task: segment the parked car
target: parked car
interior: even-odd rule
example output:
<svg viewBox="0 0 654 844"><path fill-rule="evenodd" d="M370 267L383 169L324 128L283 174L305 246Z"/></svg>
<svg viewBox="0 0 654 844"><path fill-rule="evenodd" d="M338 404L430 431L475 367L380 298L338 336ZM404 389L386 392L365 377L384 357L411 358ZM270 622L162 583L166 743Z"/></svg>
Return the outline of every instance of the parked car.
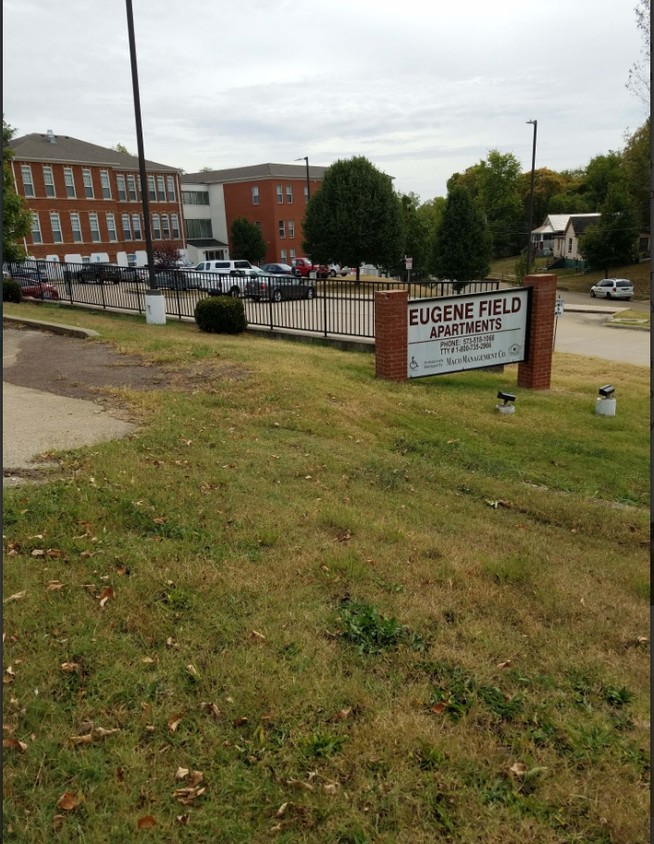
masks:
<svg viewBox="0 0 654 844"><path fill-rule="evenodd" d="M315 272L317 278L327 278L330 273L328 266L324 264L315 264L305 257L292 259L292 266L293 272L296 276L309 277L312 272Z"/></svg>
<svg viewBox="0 0 654 844"><path fill-rule="evenodd" d="M26 297L45 300L59 300L59 294L56 288L51 284L41 281L36 274L31 278L24 276L14 277L14 281L20 286L23 297Z"/></svg>
<svg viewBox="0 0 654 844"><path fill-rule="evenodd" d="M315 288L311 281L305 277L292 275L270 275L248 280L246 287L246 295L256 301L269 300L276 302L293 299L313 299L315 295Z"/></svg>
<svg viewBox="0 0 654 844"><path fill-rule="evenodd" d="M83 265L81 268L69 272L69 279L83 283L97 283L110 282L117 284L123 281L137 281L142 279L141 271L133 267L127 267L105 262L96 262Z"/></svg>
<svg viewBox="0 0 654 844"><path fill-rule="evenodd" d="M344 276L348 275L351 271L349 267L340 265L341 264L333 263L328 265L329 273L330 277L334 277L338 275Z"/></svg>
<svg viewBox="0 0 654 844"><path fill-rule="evenodd" d="M36 279L45 282L49 281L47 275L41 270L34 266L24 265L17 266L17 265L10 266L9 271L9 277L17 280L21 278Z"/></svg>
<svg viewBox="0 0 654 844"><path fill-rule="evenodd" d="M269 275L273 274L278 275L293 275L293 269L291 265L284 263L266 263L261 265L261 272L265 275Z"/></svg>
<svg viewBox="0 0 654 844"><path fill-rule="evenodd" d="M590 288L590 297L604 297L608 299L614 298L619 299L630 299L634 294L634 288L633 283L627 279L605 278Z"/></svg>

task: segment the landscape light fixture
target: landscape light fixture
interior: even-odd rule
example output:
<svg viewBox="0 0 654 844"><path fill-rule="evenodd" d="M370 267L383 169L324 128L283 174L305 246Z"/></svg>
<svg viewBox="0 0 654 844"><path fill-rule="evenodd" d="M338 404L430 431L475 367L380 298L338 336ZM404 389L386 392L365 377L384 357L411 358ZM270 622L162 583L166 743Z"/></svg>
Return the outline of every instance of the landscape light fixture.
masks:
<svg viewBox="0 0 654 844"><path fill-rule="evenodd" d="M515 413L515 407L513 403L516 399L516 395L502 391L498 391L497 398L502 400L503 404L495 406L500 414L511 414Z"/></svg>
<svg viewBox="0 0 654 844"><path fill-rule="evenodd" d="M307 196L307 205L310 200L310 187L309 164L309 160L308 156L298 158L294 160L298 161L303 160L306 162L306 174Z"/></svg>
<svg viewBox="0 0 654 844"><path fill-rule="evenodd" d="M599 396L596 400L595 408L595 412L597 415L608 416L616 416L616 400L614 396L615 391L615 387L609 383L599 388Z"/></svg>
<svg viewBox="0 0 654 844"><path fill-rule="evenodd" d="M527 252L526 267L526 274L530 273L531 266L532 244L533 215L534 205L535 164L536 152L537 126L538 120L530 120L525 123L533 125L533 135L532 158L529 201L529 226Z"/></svg>

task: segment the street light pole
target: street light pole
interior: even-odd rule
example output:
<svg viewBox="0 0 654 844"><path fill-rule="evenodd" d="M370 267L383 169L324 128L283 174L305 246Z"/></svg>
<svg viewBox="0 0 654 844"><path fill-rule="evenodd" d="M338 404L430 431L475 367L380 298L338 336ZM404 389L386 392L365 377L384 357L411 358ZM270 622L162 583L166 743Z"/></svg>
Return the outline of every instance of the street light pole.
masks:
<svg viewBox="0 0 654 844"><path fill-rule="evenodd" d="M532 244L533 215L534 207L534 194L535 172L536 143L537 137L537 120L530 120L526 123L533 125L533 136L532 159L530 185L529 212L529 220L528 243L527 254L526 273L529 274L531 266Z"/></svg>
<svg viewBox="0 0 654 844"><path fill-rule="evenodd" d="M310 187L309 164L309 160L308 156L304 156L296 159L296 161L304 160L306 163L306 173L307 195L307 205L310 200Z"/></svg>

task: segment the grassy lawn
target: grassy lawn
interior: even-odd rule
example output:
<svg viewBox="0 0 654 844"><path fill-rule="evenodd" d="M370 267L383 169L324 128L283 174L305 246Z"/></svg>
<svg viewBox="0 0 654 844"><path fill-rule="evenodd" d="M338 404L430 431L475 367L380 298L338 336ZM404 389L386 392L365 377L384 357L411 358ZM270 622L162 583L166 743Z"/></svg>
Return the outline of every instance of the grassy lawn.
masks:
<svg viewBox="0 0 654 844"><path fill-rule="evenodd" d="M145 325L143 319L23 304L5 310L94 328L121 350L185 375L179 389L114 392L142 427L129 439L58 454L64 478L47 484L4 490L4 840L26 842L294 842L519 844L630 844L649 840L649 618L648 614L649 370L606 362L600 381L619 384L618 415L594 416L598 363L556 353L550 392L518 391L515 416L495 412L497 389L515 390L516 369L430 378L400 385L374 380L374 356L252 336L203 336L192 324Z"/></svg>

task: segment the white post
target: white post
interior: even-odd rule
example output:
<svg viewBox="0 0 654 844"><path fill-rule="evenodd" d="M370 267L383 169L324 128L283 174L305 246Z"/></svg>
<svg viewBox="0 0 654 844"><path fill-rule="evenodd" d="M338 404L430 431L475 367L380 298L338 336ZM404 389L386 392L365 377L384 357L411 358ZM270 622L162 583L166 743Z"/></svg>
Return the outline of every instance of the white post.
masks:
<svg viewBox="0 0 654 844"><path fill-rule="evenodd" d="M166 324L166 300L163 291L159 289L150 289L145 292L146 318L146 324L153 324L162 325Z"/></svg>

